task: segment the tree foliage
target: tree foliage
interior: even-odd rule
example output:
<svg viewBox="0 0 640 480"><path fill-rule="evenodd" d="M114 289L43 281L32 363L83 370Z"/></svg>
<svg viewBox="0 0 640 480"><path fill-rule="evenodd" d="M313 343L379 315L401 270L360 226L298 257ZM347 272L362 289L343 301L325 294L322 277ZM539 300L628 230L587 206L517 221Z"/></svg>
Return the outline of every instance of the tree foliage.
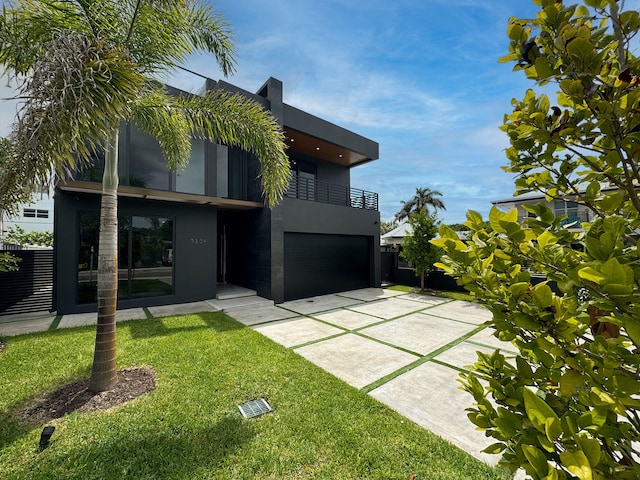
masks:
<svg viewBox="0 0 640 480"><path fill-rule="evenodd" d="M49 247L53 247L53 233L50 231L35 231L27 233L20 226L15 226L9 230L6 236L6 242L13 243L19 245L33 245Z"/></svg>
<svg viewBox="0 0 640 480"><path fill-rule="evenodd" d="M439 260L442 252L440 248L429 242L437 236L439 223L435 215L428 214L425 205L420 210L409 215L408 221L412 228L412 234L403 238L400 256L409 262L415 268L415 273L421 280L421 290L424 290L424 282L425 276L433 270L434 263Z"/></svg>
<svg viewBox="0 0 640 480"><path fill-rule="evenodd" d="M381 221L380 224L380 234L383 235L391 231L395 228L397 227L397 223L394 221Z"/></svg>
<svg viewBox="0 0 640 480"><path fill-rule="evenodd" d="M516 195L536 190L545 194L548 201L560 199L578 202L593 213L593 220L582 224L582 231L568 230L544 203L525 206L531 217L520 225L516 210L505 213L493 208L488 218L492 231L485 229L480 214L469 211L466 224L474 237L463 243L450 228L440 227L441 238L433 242L447 251L440 265L490 308L494 318L489 322L507 350L518 350L515 358L500 353L480 354L471 374L463 375L463 388L473 395L476 405L468 411L470 420L497 441L486 451L502 455L501 462L513 469L523 467L532 479L628 479L640 477L638 442L640 438L640 259L636 242L640 219L640 199L636 193L640 180L640 61L629 44L640 27L640 16L637 10L624 10L624 2L612 0L586 0L580 5L567 5L555 0L534 0L541 7L535 19L510 19L508 30L510 53L502 60L516 62L515 68L539 85L552 84L558 88L554 104L548 96L528 90L522 100L515 100L502 128L510 138L505 171L515 174ZM531 272L522 268L526 265L549 280L534 286Z"/></svg>
<svg viewBox="0 0 640 480"><path fill-rule="evenodd" d="M22 260L21 258L11 254L8 252L0 252L0 272L10 272L19 270L19 264Z"/></svg>
<svg viewBox="0 0 640 480"><path fill-rule="evenodd" d="M436 209L446 210L445 206L441 199L436 197L442 196L442 193L436 190L432 190L427 187L422 188L416 188L416 194L408 201L402 201L402 208L395 216L395 221L400 222L408 218L411 213L419 213L423 207L427 208L432 207L435 213Z"/></svg>

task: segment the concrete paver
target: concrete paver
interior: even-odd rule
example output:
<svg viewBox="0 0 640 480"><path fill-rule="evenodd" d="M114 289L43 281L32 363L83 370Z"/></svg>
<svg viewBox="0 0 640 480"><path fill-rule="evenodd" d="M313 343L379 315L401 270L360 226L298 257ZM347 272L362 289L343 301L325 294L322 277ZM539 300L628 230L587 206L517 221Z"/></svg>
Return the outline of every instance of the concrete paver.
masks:
<svg viewBox="0 0 640 480"><path fill-rule="evenodd" d="M417 313L399 318L393 321L384 323L360 330L362 334L393 345L424 355L450 343L474 329L476 327L460 322L436 317L422 313Z"/></svg>
<svg viewBox="0 0 640 480"><path fill-rule="evenodd" d="M474 303L455 300L455 301L450 302L435 306L429 310L429 314L457 320L479 325L491 319L492 315L486 308Z"/></svg>
<svg viewBox="0 0 640 480"><path fill-rule="evenodd" d="M96 325L97 321L97 312L90 312L92 313L72 314L63 316L57 328L68 328L91 325ZM144 319L146 318L146 314L142 308L133 308L131 309L118 310L116 313L116 322L131 320Z"/></svg>
<svg viewBox="0 0 640 480"><path fill-rule="evenodd" d="M331 295L318 296L299 300L290 301L279 304L280 307L293 311L297 313L306 315L354 305L361 304L362 300L359 300L338 295L333 294Z"/></svg>
<svg viewBox="0 0 640 480"><path fill-rule="evenodd" d="M378 288L366 288L357 290L341 292L336 295L355 299L368 302L376 300L398 296L405 295L405 292L397 291L388 289Z"/></svg>
<svg viewBox="0 0 640 480"><path fill-rule="evenodd" d="M494 349L499 349L506 352L517 352L517 348L512 344L510 342L502 341L494 336L493 335L493 328L486 328L469 338L468 341L488 346Z"/></svg>
<svg viewBox="0 0 640 480"><path fill-rule="evenodd" d="M409 300L402 300L398 298L389 298L366 303L361 305L350 307L348 308L351 310L370 315L384 319L389 319L419 311L428 307L429 306L421 302Z"/></svg>
<svg viewBox="0 0 640 480"><path fill-rule="evenodd" d="M295 351L320 367L357 388L361 388L419 359L419 357L354 334L347 334L342 336L298 348Z"/></svg>
<svg viewBox="0 0 640 480"><path fill-rule="evenodd" d="M479 351L486 354L492 354L496 349L486 346L482 346L464 342L440 353L434 359L443 362L458 368L467 369L478 360L477 353Z"/></svg>
<svg viewBox="0 0 640 480"><path fill-rule="evenodd" d="M344 333L344 330L340 329L306 317L299 317L291 319L278 321L256 326L253 329L257 331L286 347L291 347L303 344L338 334Z"/></svg>
<svg viewBox="0 0 640 480"><path fill-rule="evenodd" d="M55 316L48 316L31 320L24 320L4 323L0 323L0 336L12 336L41 331L46 331L54 321Z"/></svg>
<svg viewBox="0 0 640 480"><path fill-rule="evenodd" d="M313 317L318 319L349 330L353 330L367 326L381 321L381 319L362 313L344 309L339 309L323 313L313 315Z"/></svg>
<svg viewBox="0 0 640 480"><path fill-rule="evenodd" d="M245 325L250 326L266 322L277 320L281 320L298 316L296 313L272 305L255 308L244 308L224 311L238 321Z"/></svg>
<svg viewBox="0 0 640 480"><path fill-rule="evenodd" d="M471 424L464 410L472 406L473 399L471 395L459 389L459 384L456 380L458 372L450 368L431 362L427 362L371 391L370 395L379 400L411 420L453 443L478 458L494 466L498 457L480 452L493 442Z"/></svg>
<svg viewBox="0 0 640 480"><path fill-rule="evenodd" d="M403 300L411 300L423 303L430 305L437 305L449 302L446 298L438 297L422 294L409 293L398 297L398 299Z"/></svg>
<svg viewBox="0 0 640 480"><path fill-rule="evenodd" d="M177 305L168 305L147 307L150 313L155 317L159 317L177 315L192 313L197 313L211 311L217 311L221 310L210 302L206 301L201 301L199 302L195 302Z"/></svg>

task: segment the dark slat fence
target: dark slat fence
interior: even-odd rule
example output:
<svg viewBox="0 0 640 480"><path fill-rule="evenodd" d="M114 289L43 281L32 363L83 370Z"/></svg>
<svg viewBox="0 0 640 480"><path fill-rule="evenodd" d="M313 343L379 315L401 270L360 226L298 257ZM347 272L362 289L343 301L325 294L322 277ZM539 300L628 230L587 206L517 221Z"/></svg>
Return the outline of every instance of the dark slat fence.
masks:
<svg viewBox="0 0 640 480"><path fill-rule="evenodd" d="M0 272L0 315L5 315L49 311L53 309L53 250L12 250L8 252L23 259L19 264L19 270L15 272ZM8 250L0 250L1 253Z"/></svg>

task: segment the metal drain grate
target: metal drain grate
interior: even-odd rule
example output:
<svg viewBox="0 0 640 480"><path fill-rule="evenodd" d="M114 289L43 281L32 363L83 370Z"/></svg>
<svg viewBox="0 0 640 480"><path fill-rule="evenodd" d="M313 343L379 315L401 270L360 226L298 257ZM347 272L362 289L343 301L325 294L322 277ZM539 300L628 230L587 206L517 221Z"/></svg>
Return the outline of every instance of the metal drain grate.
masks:
<svg viewBox="0 0 640 480"><path fill-rule="evenodd" d="M245 418L252 418L260 416L266 413L272 412L272 409L268 403L264 398L258 398L238 405L239 410Z"/></svg>

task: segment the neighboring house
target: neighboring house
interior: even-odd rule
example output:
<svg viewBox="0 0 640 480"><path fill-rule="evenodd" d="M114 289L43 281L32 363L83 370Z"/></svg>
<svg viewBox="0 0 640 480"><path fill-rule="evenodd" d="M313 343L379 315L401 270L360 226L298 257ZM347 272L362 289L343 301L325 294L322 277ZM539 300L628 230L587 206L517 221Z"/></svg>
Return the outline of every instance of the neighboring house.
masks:
<svg viewBox="0 0 640 480"><path fill-rule="evenodd" d="M575 197L569 198L565 200L559 200L550 202L546 200L544 194L528 194L517 197L513 197L508 199L492 201L492 204L504 211L510 211L516 208L518 212L518 217L519 223L524 223L526 218L534 216L523 208L522 204L535 204L544 203L554 212L556 217L566 217L561 223L571 229L581 229L581 222L590 222L593 218L593 213L585 206L574 201Z"/></svg>
<svg viewBox="0 0 640 480"><path fill-rule="evenodd" d="M277 303L322 294L380 285L380 247L378 194L351 188L349 169L378 158L378 143L283 103L282 82L271 77L255 95L222 81L206 80L209 90L220 88L240 93L258 102L272 112L283 128L294 175L285 198L271 211L262 204L257 158L235 148L194 140L191 160L186 170L173 173L167 169L157 142L131 124L121 126L119 156L119 308L190 302L215 298L219 283L230 283L248 288ZM57 184L55 209L56 307L59 314L95 311L101 165L98 159L96 168L87 170L75 180Z"/></svg>
<svg viewBox="0 0 640 480"><path fill-rule="evenodd" d="M36 232L53 231L54 221L54 196L53 187L49 188L43 188L33 195L31 203L21 205L18 214L14 216L10 216L5 213L0 211L0 240L4 240L7 234L12 228L19 227L27 233Z"/></svg>
<svg viewBox="0 0 640 480"><path fill-rule="evenodd" d="M411 236L413 233L411 225L408 223L403 223L397 227L392 230L381 236L381 248L386 251L392 251L397 250L401 246L405 236Z"/></svg>

